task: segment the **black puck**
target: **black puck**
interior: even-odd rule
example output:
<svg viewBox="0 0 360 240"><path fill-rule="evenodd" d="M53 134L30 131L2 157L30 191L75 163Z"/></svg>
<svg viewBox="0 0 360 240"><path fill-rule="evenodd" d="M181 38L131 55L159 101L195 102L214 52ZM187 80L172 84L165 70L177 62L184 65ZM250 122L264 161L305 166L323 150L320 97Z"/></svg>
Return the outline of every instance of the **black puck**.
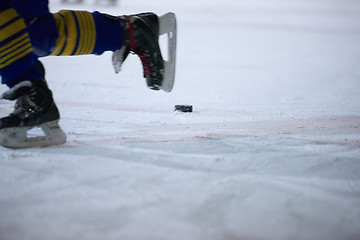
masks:
<svg viewBox="0 0 360 240"><path fill-rule="evenodd" d="M193 111L193 107L190 105L175 105L174 111L185 112L191 112Z"/></svg>

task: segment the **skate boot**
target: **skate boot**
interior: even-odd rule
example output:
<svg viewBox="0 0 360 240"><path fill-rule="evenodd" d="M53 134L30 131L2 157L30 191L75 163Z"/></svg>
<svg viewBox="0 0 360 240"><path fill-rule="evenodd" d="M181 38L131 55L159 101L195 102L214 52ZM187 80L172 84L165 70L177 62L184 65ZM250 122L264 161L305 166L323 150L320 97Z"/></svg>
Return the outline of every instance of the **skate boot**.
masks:
<svg viewBox="0 0 360 240"><path fill-rule="evenodd" d="M7 91L0 97L3 99L12 100L16 100L14 111L8 116L0 119L0 144L5 147L14 148L18 148L41 147L66 143L66 135L61 129L58 124L60 117L59 112L54 102L51 91L49 89L45 80L44 79L40 79L34 82L23 81ZM35 127L40 127L46 135L28 138L27 131Z"/></svg>
<svg viewBox="0 0 360 240"><path fill-rule="evenodd" d="M120 71L122 63L123 63L130 52L138 55L142 62L144 77L149 88L155 90L163 90L169 92L171 91L174 83L176 48L176 19L174 13L169 13L159 17L153 13L144 13L140 14L116 17L121 23L123 27L123 47L119 50L115 51L113 55L113 63L116 73ZM168 60L164 62L159 44L159 35L163 34L168 34Z"/></svg>

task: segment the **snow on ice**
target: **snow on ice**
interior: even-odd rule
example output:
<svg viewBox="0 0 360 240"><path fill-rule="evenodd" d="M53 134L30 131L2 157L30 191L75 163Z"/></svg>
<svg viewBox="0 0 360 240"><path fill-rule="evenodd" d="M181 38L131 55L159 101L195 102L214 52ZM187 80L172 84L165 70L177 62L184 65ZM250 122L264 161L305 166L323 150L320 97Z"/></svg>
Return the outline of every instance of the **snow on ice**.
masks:
<svg viewBox="0 0 360 240"><path fill-rule="evenodd" d="M59 1L51 1L50 7L53 12L63 9L97 10L117 15L151 11L161 14L171 11L178 15L178 50L176 82L172 93L149 91L142 76L141 64L136 56L130 56L119 75L114 74L111 64L111 52L101 56L51 57L42 59L47 71L47 78L62 115L60 124L68 136L68 142L60 147L20 150L0 149L0 240L68 240L72 239L181 240L221 240L240 239L279 240L296 239L353 240L360 238L360 2L352 0L254 0L144 1L123 0L115 7L87 0L82 4L63 4ZM172 112L175 104L190 104L195 108L193 113ZM0 101L0 113L3 117L11 111L12 103Z"/></svg>

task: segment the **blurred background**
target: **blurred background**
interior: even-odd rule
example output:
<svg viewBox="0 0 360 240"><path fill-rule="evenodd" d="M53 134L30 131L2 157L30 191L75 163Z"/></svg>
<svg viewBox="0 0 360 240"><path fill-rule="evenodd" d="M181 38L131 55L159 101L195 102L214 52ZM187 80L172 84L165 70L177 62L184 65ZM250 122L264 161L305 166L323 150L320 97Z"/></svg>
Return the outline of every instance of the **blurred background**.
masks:
<svg viewBox="0 0 360 240"><path fill-rule="evenodd" d="M178 26L177 64L175 86L171 93L148 90L142 75L142 66L137 56L129 56L119 74L114 74L110 51L100 56L48 57L42 59L46 69L46 77L62 116L60 123L68 137L68 143L59 147L16 151L0 148L0 240L55 239L124 240L226 240L251 239L274 240L321 240L360 239L360 43L360 1L353 0L119 0L115 2L100 0L66 1L50 0L50 8L53 13L63 9L98 11L114 15L120 15L152 11L160 15L170 11L176 13ZM175 104L191 104L195 112L187 114L172 111ZM10 112L13 103L0 101L0 113L4 115ZM162 49L166 48L166 41L160 38ZM0 86L2 92L6 87Z"/></svg>

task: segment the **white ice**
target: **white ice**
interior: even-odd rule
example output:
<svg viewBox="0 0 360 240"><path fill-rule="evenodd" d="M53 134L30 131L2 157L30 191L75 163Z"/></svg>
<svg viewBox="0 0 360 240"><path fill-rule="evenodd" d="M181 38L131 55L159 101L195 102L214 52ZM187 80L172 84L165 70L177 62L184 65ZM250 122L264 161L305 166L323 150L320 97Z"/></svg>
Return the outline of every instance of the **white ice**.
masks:
<svg viewBox="0 0 360 240"><path fill-rule="evenodd" d="M63 9L97 10L116 15L153 11L161 15L169 11L176 13L178 21L178 47L176 81L172 93L152 91L147 89L139 59L131 54L118 75L112 69L110 52L101 56L53 57L43 58L48 81L62 115L60 124L68 136L68 142L63 146L37 149L21 150L0 149L0 240L96 240L100 239L109 240L287 240L291 239L326 240L360 239L360 1L352 0L196 0L167 1L161 0L123 0L115 7L89 0L82 4L63 4L55 0L49 5L53 12ZM177 104L190 104L195 109L193 113L175 113L172 108ZM3 117L11 111L12 103L0 100L0 113Z"/></svg>

